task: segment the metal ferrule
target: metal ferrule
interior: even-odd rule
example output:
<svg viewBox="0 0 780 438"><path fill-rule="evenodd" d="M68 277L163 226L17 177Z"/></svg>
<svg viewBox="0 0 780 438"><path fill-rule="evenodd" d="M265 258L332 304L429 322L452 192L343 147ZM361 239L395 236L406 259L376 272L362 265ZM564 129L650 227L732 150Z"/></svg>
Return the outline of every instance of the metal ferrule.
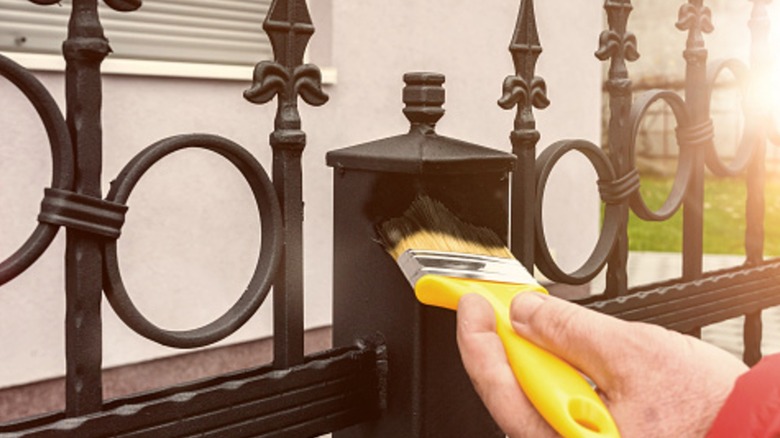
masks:
<svg viewBox="0 0 780 438"><path fill-rule="evenodd" d="M412 249L406 251L398 258L397 262L405 276L413 287L422 276L431 274L444 276L506 283L538 285L538 283L519 261L513 258L506 258L462 253L458 253Z"/></svg>

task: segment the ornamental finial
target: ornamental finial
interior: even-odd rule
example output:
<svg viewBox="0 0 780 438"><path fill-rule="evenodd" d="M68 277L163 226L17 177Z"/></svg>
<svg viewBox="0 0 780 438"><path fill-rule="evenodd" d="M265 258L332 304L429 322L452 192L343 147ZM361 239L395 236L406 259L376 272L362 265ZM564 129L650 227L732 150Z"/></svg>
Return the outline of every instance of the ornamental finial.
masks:
<svg viewBox="0 0 780 438"><path fill-rule="evenodd" d="M403 91L403 101L406 106L403 112L412 125L425 125L433 129L436 123L444 114L445 90L442 85L445 81L445 76L439 73L423 72L413 72L404 74L403 79L406 85Z"/></svg>
<svg viewBox="0 0 780 438"><path fill-rule="evenodd" d="M535 17L534 4L532 0L522 0L515 29L509 48L514 62L517 73L526 76L533 76L534 71L537 60L542 51L542 47L539 38Z"/></svg>
<svg viewBox="0 0 780 438"><path fill-rule="evenodd" d="M288 68L293 68L303 63L303 56L309 40L314 31L314 27L305 1L295 0L276 0L270 5L263 27L268 35L272 45L274 54L278 63Z"/></svg>
<svg viewBox="0 0 780 438"><path fill-rule="evenodd" d="M542 50L537 28L533 0L522 0L517 21L512 39L509 48L515 67L515 74L505 78L502 89L503 95L498 101L499 106L506 110L518 106L518 116L516 120L516 126L526 125L531 127L534 123L532 109L533 107L541 109L546 108L549 104L546 85L543 79L535 74L535 67Z"/></svg>

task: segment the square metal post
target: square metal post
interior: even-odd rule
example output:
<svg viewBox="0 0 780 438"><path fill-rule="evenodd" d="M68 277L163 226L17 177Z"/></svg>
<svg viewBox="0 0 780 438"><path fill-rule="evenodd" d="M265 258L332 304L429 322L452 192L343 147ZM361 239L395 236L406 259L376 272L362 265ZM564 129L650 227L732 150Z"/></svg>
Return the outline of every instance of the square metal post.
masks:
<svg viewBox="0 0 780 438"><path fill-rule="evenodd" d="M373 337L380 337L387 345L387 373L385 377L385 407L374 420L334 434L336 438L368 437L381 438L452 437L456 436L503 437L475 392L463 367L456 344L455 312L421 305L395 262L376 240L375 225L403 213L419 194L426 194L442 202L457 215L468 222L489 227L502 236L508 235L508 174L515 159L512 155L437 135L432 127L443 113L443 76L428 72L405 75L407 85L404 91L405 113L412 123L410 133L328 153L328 164L334 167L334 345L348 345Z"/></svg>

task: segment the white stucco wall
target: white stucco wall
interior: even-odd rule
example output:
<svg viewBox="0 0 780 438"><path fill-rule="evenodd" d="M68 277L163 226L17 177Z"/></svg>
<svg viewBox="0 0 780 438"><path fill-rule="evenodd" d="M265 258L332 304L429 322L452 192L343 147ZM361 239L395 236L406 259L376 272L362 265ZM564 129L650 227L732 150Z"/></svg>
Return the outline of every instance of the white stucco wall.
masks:
<svg viewBox="0 0 780 438"><path fill-rule="evenodd" d="M321 109L300 104L304 128L309 138L304 158L306 326L311 328L331 323L331 170L324 165L326 151L406 131L408 126L401 112L402 75L409 71L430 70L446 74L447 113L438 126L439 133L508 151L514 112L501 110L496 104L504 77L514 72L508 50L519 1L486 3L463 0L433 0L408 2L319 0L311 8L317 26L310 55L313 62L337 69L338 83L326 87L332 99ZM188 151L165 159L145 176L129 200L130 211L118 246L122 270L132 297L150 319L168 328L190 328L208 322L229 307L248 281L257 252L258 222L249 191L237 173L226 162L209 153ZM126 162L147 145L172 134L199 132L223 135L254 151L269 172L271 151L266 142L272 127L275 104L260 107L246 103L240 95L250 81L226 81L107 75L104 81L104 190ZM537 113L542 147L563 138L599 139L601 66L593 55L603 19L600 3L547 0L536 4L543 51L537 73L546 79L552 106ZM63 320L64 316L63 268L64 232L35 266L0 290L0 387L56 376L64 372ZM6 82L0 83L5 109L0 117L3 135L0 147L0 258L11 254L32 230L50 166L45 139L32 110ZM551 242L563 264L573 267L590 252L599 222L594 172L580 160L571 159L554 176L547 194L546 214ZM107 305L104 309L104 366L108 367L177 353L140 338L120 323ZM225 342L238 342L271 335L270 303L266 303L256 317ZM62 74L40 72L39 77L64 107Z"/></svg>

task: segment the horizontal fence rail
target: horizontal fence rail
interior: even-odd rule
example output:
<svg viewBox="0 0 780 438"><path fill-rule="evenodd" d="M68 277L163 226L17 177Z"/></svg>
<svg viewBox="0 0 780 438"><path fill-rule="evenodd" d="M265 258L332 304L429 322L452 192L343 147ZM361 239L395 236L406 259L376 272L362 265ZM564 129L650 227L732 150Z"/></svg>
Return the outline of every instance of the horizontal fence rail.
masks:
<svg viewBox="0 0 780 438"><path fill-rule="evenodd" d="M733 268L708 272L698 279L690 281L669 281L632 289L630 294L624 296L587 304L586 306L625 320L649 322L682 332L689 332L697 328L745 315L749 315L766 308L780 305L780 283L776 280L780 274L780 261L773 260L754 266Z"/></svg>
<svg viewBox="0 0 780 438"><path fill-rule="evenodd" d="M322 353L307 358L304 364L283 370L264 367L139 395L106 402L100 412L74 418L56 415L0 426L0 437L129 437L247 437L270 436L279 437L316 436L370 419L378 414L381 377L376 364L381 358L381 349L356 347Z"/></svg>

